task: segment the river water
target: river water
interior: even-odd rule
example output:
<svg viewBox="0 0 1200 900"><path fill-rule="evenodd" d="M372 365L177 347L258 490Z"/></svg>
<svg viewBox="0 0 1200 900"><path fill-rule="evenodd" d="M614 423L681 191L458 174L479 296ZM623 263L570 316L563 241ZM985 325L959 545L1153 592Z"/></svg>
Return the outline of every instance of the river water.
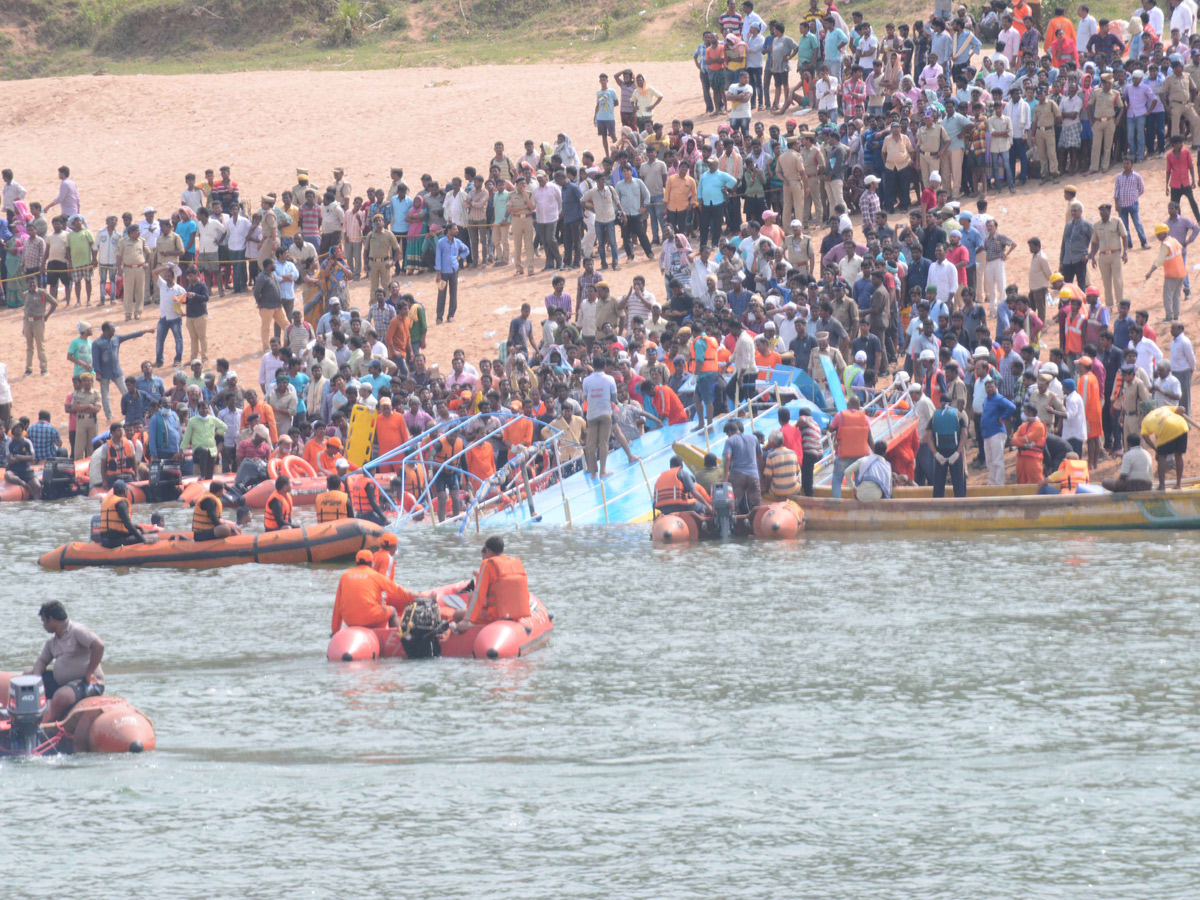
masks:
<svg viewBox="0 0 1200 900"><path fill-rule="evenodd" d="M489 898L1194 898L1200 888L1200 804L1198 538L1189 535L811 539L791 546L748 543L656 550L642 528L524 533L508 538L557 622L551 645L525 659L496 663L455 660L339 665L323 659L337 568L242 567L208 572L41 572L35 555L86 529L93 502L50 507L5 505L1 521L0 668L27 667L44 639L36 614L40 601L56 597L105 639L108 693L127 697L154 720L159 750L139 757L82 757L0 764L0 815L6 899L70 895L92 898L484 897ZM455 580L477 564L479 539L417 533L402 537L402 582L419 589ZM167 522L182 527L187 514L172 509Z"/></svg>

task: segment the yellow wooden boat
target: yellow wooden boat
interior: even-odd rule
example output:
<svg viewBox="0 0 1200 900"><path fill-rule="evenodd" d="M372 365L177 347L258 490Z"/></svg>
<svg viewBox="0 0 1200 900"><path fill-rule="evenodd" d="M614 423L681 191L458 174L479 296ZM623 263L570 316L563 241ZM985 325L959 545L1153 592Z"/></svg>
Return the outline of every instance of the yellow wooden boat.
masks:
<svg viewBox="0 0 1200 900"><path fill-rule="evenodd" d="M1200 529L1200 488L1185 491L1041 495L981 496L939 499L892 499L866 503L851 499L808 498L803 501L807 533L838 532L909 532L913 533L1065 530Z"/></svg>

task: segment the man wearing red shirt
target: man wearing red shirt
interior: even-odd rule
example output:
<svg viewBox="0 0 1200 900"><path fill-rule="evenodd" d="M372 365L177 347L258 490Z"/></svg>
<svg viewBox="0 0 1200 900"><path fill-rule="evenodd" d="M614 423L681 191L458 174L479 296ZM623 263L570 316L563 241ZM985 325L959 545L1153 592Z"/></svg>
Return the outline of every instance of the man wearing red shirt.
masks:
<svg viewBox="0 0 1200 900"><path fill-rule="evenodd" d="M1171 149L1166 155L1166 176L1171 202L1178 203L1181 197L1187 196L1195 219L1200 220L1200 212L1193 194L1195 179L1192 154L1184 145L1184 140L1182 134L1175 134L1171 140Z"/></svg>

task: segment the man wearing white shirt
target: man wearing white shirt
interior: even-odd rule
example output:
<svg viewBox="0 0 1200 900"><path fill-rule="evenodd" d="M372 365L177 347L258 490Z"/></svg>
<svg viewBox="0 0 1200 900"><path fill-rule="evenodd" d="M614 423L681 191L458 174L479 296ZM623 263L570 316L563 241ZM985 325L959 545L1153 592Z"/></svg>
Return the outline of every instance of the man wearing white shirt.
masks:
<svg viewBox="0 0 1200 900"><path fill-rule="evenodd" d="M608 475L606 467L609 441L612 429L612 410L617 398L616 381L606 371L611 362L597 357L593 362L594 371L581 382L581 393L586 406L586 430L584 451L585 463L589 474L603 478Z"/></svg>
<svg viewBox="0 0 1200 900"><path fill-rule="evenodd" d="M750 32L751 26L757 26L759 35L764 35L767 30L766 23L760 15L754 11L754 4L750 0L746 0L742 3L743 19L741 32L743 40L748 40ZM749 67L749 60L747 63Z"/></svg>
<svg viewBox="0 0 1200 900"><path fill-rule="evenodd" d="M1004 105L1005 113L1012 124L1012 143L1009 151L1011 167L1015 181L1017 178L1016 173L1017 161L1021 162L1021 173L1017 184L1024 185L1028 177L1028 136L1032 121L1031 109L1027 101L1022 98L1020 87L1013 87L1010 93L1012 98Z"/></svg>
<svg viewBox="0 0 1200 900"><path fill-rule="evenodd" d="M832 124L837 122L839 80L829 72L827 66L822 65L818 71L819 76L814 84L818 110L828 111Z"/></svg>
<svg viewBox="0 0 1200 900"><path fill-rule="evenodd" d="M192 173L188 173L185 177L185 189L181 194L181 204L190 208L193 212L197 212L200 207L204 205L204 193L196 185L196 176Z"/></svg>
<svg viewBox="0 0 1200 900"><path fill-rule="evenodd" d="M1131 336L1131 346L1137 351L1137 366L1145 372L1151 384L1155 376L1157 364L1163 357L1162 351L1152 339L1137 331L1138 327L1134 326L1135 335Z"/></svg>
<svg viewBox="0 0 1200 900"><path fill-rule="evenodd" d="M158 268L152 271L159 294L159 318L156 335L155 368L164 366L163 355L166 336L169 331L174 336L175 354L173 364L176 368L181 365L183 345L182 334L182 305L186 296L186 291L176 280L176 268L172 265Z"/></svg>
<svg viewBox="0 0 1200 900"><path fill-rule="evenodd" d="M946 259L945 245L939 244L934 249L935 261L930 265L927 278L927 287L937 287L937 301L942 303L949 304L955 296L958 289L958 282L957 267Z"/></svg>
<svg viewBox="0 0 1200 900"><path fill-rule="evenodd" d="M1143 11L1147 13L1149 17L1149 24L1157 35L1163 35L1164 23L1164 14L1157 4L1157 0L1142 0L1140 6L1139 13Z"/></svg>
<svg viewBox="0 0 1200 900"><path fill-rule="evenodd" d="M693 259L691 269L691 275L689 283L690 292L693 297L701 297L707 289L707 278L710 274L715 275L718 270L718 262L711 258L711 249L703 246Z"/></svg>
<svg viewBox="0 0 1200 900"><path fill-rule="evenodd" d="M1004 96L1008 96L1015 77L1007 71L1007 61L1003 55L997 54L993 59L994 71L985 78L985 87L989 93L995 89L1000 88Z"/></svg>
<svg viewBox="0 0 1200 900"><path fill-rule="evenodd" d="M229 259L233 266L233 293L241 293L247 289L248 275L245 262L247 239L253 226L251 218L241 215L238 207L234 206L229 215L225 217L226 243Z"/></svg>
<svg viewBox="0 0 1200 900"><path fill-rule="evenodd" d="M345 222L345 211L336 198L331 198L328 193L325 198L330 201L323 205L321 216L319 254L325 254L341 243Z"/></svg>
<svg viewBox="0 0 1200 900"><path fill-rule="evenodd" d="M3 211L16 211L15 202L25 199L26 193L24 188L14 180L14 172L10 169L4 169L0 174L3 180Z"/></svg>
<svg viewBox="0 0 1200 900"><path fill-rule="evenodd" d="M1077 10L1080 20L1076 28L1076 48L1081 60L1086 52L1090 38L1098 33L1099 29L1098 23L1095 17L1091 15L1088 7L1081 4Z"/></svg>
<svg viewBox="0 0 1200 900"><path fill-rule="evenodd" d="M145 240L149 255L150 269L155 269L159 265L156 250L158 238L161 233L161 229L155 217L156 211L154 207L148 205L143 212L143 219L137 223L140 236ZM145 302L151 302L154 286L148 278L146 291Z"/></svg>
<svg viewBox="0 0 1200 900"><path fill-rule="evenodd" d="M1191 385L1195 369L1195 358L1193 348L1189 338L1184 333L1184 326L1182 322L1176 321L1171 324L1172 341L1170 347L1170 369L1173 376L1178 379L1182 394L1179 403L1186 413L1190 415L1190 395Z"/></svg>
<svg viewBox="0 0 1200 900"><path fill-rule="evenodd" d="M1187 39L1193 27L1194 15L1189 5L1181 0L1172 0L1172 9L1169 26L1172 31L1178 29L1183 40Z"/></svg>
<svg viewBox="0 0 1200 900"><path fill-rule="evenodd" d="M225 226L216 218L211 216L205 206L197 212L198 222L196 236L197 258L198 266L211 290L215 285L218 289L220 297L224 298L224 285L219 273L219 247L225 235Z"/></svg>
<svg viewBox="0 0 1200 900"><path fill-rule="evenodd" d="M117 226L117 215L108 215L104 228L97 233L97 261L99 268L100 292L99 305L116 301L116 276L119 254L119 245L122 235ZM106 282L109 290L106 295Z"/></svg>

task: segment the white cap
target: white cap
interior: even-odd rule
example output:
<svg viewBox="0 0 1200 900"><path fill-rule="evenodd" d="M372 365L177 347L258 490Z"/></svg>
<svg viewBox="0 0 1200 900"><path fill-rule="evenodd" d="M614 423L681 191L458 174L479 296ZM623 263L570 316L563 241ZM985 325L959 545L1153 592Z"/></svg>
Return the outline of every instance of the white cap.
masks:
<svg viewBox="0 0 1200 900"><path fill-rule="evenodd" d="M1048 362L1043 364L1039 370L1040 374L1048 374L1057 377L1059 373L1059 367L1053 363Z"/></svg>
<svg viewBox="0 0 1200 900"><path fill-rule="evenodd" d="M798 219L792 219L789 226L793 228L798 227L802 227L802 222Z"/></svg>
<svg viewBox="0 0 1200 900"><path fill-rule="evenodd" d="M988 348L981 346L976 348L973 354L973 358L978 359L986 359L990 355Z"/></svg>
<svg viewBox="0 0 1200 900"><path fill-rule="evenodd" d="M338 458L336 462L335 467L340 470L349 468L349 462L344 458Z"/></svg>
<svg viewBox="0 0 1200 900"><path fill-rule="evenodd" d="M936 355L931 348L925 348L919 355L919 359L923 361L927 360L932 361L936 361Z"/></svg>
<svg viewBox="0 0 1200 900"><path fill-rule="evenodd" d="M861 350L855 353L854 358L856 363L865 363L867 360L867 354Z"/></svg>

